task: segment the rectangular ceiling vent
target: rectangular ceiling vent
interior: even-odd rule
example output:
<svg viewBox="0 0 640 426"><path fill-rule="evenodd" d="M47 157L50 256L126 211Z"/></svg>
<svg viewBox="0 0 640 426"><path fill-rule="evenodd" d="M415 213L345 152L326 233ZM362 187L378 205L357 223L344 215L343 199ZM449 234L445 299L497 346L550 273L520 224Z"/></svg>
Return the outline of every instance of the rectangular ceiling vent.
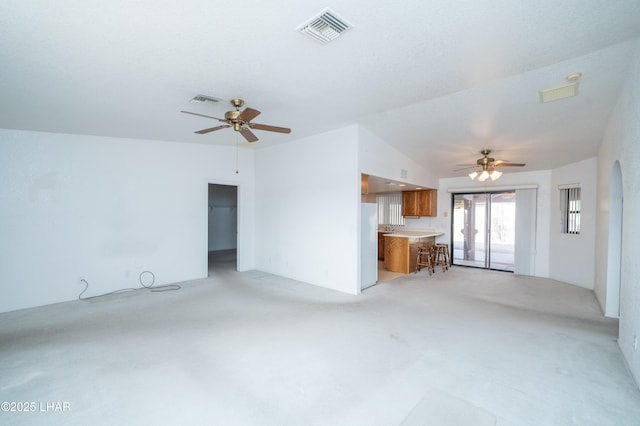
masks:
<svg viewBox="0 0 640 426"><path fill-rule="evenodd" d="M200 94L199 94L192 98L190 102L197 103L205 103L203 104L212 103L217 103L221 101L223 99Z"/></svg>
<svg viewBox="0 0 640 426"><path fill-rule="evenodd" d="M315 40L325 44L335 39L345 32L353 27L350 23L330 9L326 7L319 15L312 18L298 27L297 30Z"/></svg>

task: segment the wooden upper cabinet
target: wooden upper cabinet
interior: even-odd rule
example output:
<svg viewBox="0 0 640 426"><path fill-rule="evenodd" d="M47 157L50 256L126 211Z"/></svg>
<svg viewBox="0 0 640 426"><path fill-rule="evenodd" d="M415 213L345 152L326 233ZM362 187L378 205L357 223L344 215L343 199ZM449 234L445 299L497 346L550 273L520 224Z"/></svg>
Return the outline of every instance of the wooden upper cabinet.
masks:
<svg viewBox="0 0 640 426"><path fill-rule="evenodd" d="M402 194L402 216L418 216L417 211L417 191L403 191Z"/></svg>
<svg viewBox="0 0 640 426"><path fill-rule="evenodd" d="M437 190L433 189L429 190L417 191L418 216L437 216Z"/></svg>
<svg viewBox="0 0 640 426"><path fill-rule="evenodd" d="M433 217L437 216L437 189L428 189L430 190L408 191L402 192L402 216L408 217L432 216Z"/></svg>
<svg viewBox="0 0 640 426"><path fill-rule="evenodd" d="M362 173L361 176L361 194L363 195L367 195L368 193L368 180L369 176L366 174Z"/></svg>

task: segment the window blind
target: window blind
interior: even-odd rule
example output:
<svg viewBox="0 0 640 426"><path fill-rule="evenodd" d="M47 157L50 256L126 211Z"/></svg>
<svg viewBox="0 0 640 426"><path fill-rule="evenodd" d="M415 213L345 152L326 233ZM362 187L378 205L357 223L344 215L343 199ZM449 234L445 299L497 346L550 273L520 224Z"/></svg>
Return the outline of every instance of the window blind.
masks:
<svg viewBox="0 0 640 426"><path fill-rule="evenodd" d="M561 232L568 234L580 234L581 191L580 187L560 187L561 228Z"/></svg>
<svg viewBox="0 0 640 426"><path fill-rule="evenodd" d="M521 275L535 275L536 246L537 226L537 189L516 189L516 205L514 261L514 273Z"/></svg>
<svg viewBox="0 0 640 426"><path fill-rule="evenodd" d="M385 194L383 195L378 195L376 199L378 207L378 221L379 225L398 226L405 226L405 221L402 215L402 194Z"/></svg>

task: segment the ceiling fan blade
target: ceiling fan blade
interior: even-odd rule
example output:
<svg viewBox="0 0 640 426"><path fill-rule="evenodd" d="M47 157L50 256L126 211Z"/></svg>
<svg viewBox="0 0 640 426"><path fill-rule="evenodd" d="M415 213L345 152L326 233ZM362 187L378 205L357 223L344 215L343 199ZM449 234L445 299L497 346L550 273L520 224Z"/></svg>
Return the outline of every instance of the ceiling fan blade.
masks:
<svg viewBox="0 0 640 426"><path fill-rule="evenodd" d="M216 120L223 122L227 122L226 120L215 117L210 116L193 112L185 111L179 111L182 113L189 114L202 117L208 118Z"/></svg>
<svg viewBox="0 0 640 426"><path fill-rule="evenodd" d="M456 166L465 167L477 166L477 164L456 164Z"/></svg>
<svg viewBox="0 0 640 426"><path fill-rule="evenodd" d="M254 118L258 116L261 112L257 110L250 108L246 108L239 114L238 119L245 122L249 122L250 121Z"/></svg>
<svg viewBox="0 0 640 426"><path fill-rule="evenodd" d="M280 127L261 124L253 123L251 123L250 126L251 128L261 130L276 132L281 133L285 133L287 134L291 132L291 129L289 128Z"/></svg>
<svg viewBox="0 0 640 426"><path fill-rule="evenodd" d="M258 139L255 135L250 129L245 127L240 130L240 132L245 139L249 142L254 142L258 141Z"/></svg>
<svg viewBox="0 0 640 426"><path fill-rule="evenodd" d="M468 167L464 167L459 169L454 170L454 172L465 170L474 169L479 166L477 165L469 165Z"/></svg>
<svg viewBox="0 0 640 426"><path fill-rule="evenodd" d="M210 128L197 131L196 131L193 133L200 134L205 134L218 130L225 128L232 127L229 125L220 125L222 126L218 126Z"/></svg>
<svg viewBox="0 0 640 426"><path fill-rule="evenodd" d="M495 162L491 164L494 167L501 167L505 166L516 167L521 167L527 165L524 163L510 163L502 161L495 161Z"/></svg>

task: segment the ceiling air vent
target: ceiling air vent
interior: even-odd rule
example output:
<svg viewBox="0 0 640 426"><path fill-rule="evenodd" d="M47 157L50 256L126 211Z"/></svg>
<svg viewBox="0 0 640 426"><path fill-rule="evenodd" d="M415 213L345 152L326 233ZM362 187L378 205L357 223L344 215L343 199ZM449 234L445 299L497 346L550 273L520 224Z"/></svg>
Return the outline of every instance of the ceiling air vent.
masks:
<svg viewBox="0 0 640 426"><path fill-rule="evenodd" d="M200 94L199 94L192 98L190 102L197 103L217 103L221 101L223 99Z"/></svg>
<svg viewBox="0 0 640 426"><path fill-rule="evenodd" d="M315 40L325 44L335 39L354 26L349 23L330 9L326 8L318 15L309 20L298 27L297 30Z"/></svg>

